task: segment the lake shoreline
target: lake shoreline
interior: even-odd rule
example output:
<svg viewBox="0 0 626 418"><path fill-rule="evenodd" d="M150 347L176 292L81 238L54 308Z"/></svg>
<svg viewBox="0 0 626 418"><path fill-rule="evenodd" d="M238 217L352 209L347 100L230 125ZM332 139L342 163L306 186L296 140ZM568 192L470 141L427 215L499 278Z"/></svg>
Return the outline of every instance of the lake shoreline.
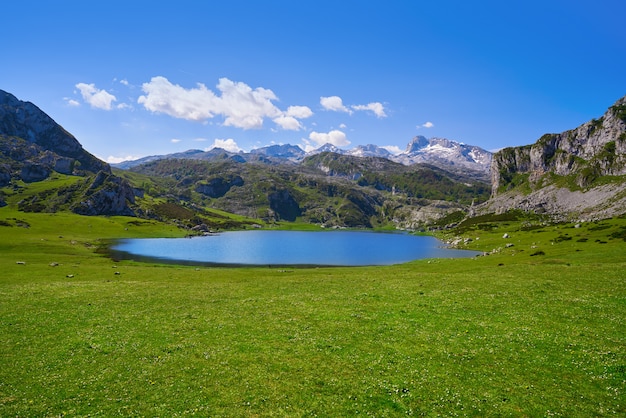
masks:
<svg viewBox="0 0 626 418"><path fill-rule="evenodd" d="M208 267L238 267L301 268L379 266L400 264L423 259L458 258L467 258L481 255L479 251L463 250L450 247L436 237L410 234L405 232L351 231L314 231L326 233L321 234L308 231L280 231L257 230L255 231L227 231L209 235L183 238L124 239L110 241L103 251L113 260L129 260L151 263Z"/></svg>

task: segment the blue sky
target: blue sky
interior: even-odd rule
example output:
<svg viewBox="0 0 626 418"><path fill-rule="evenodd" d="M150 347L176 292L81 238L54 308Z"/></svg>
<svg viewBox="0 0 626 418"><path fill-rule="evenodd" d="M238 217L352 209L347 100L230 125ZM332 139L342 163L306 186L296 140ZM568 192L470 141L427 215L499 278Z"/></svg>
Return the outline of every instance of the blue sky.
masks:
<svg viewBox="0 0 626 418"><path fill-rule="evenodd" d="M369 143L400 151L416 135L444 137L491 150L535 142L542 134L570 129L600 115L626 92L626 2L621 0L431 1L341 1L137 1L20 1L2 3L0 88L26 101L32 101L76 137L87 150L108 162L215 146L245 151L267 145L288 143L312 149L328 141L345 149Z"/></svg>

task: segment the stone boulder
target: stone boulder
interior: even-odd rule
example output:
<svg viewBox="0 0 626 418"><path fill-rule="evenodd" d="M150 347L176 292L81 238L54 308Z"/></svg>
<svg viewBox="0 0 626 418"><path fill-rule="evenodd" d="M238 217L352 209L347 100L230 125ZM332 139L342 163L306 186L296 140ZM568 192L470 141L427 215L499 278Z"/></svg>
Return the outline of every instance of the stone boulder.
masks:
<svg viewBox="0 0 626 418"><path fill-rule="evenodd" d="M25 162L20 171L20 177L24 182L29 183L41 181L49 177L52 171L46 165L28 162Z"/></svg>

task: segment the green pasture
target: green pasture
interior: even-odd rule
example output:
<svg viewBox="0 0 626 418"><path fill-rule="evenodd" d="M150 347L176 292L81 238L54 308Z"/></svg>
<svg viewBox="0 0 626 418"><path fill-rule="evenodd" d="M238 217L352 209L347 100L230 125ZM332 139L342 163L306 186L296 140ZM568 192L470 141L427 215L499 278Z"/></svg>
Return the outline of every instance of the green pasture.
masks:
<svg viewBox="0 0 626 418"><path fill-rule="evenodd" d="M260 268L214 268L115 262L100 251L107 239L125 237L182 236L185 231L154 222L132 218L23 213L5 206L0 213L0 416L358 416L559 416L564 417L625 416L626 410L626 219L558 225L512 220L488 220L463 227L468 248L491 252L489 256L452 260L425 260L385 267L286 269ZM456 238L451 231L443 239Z"/></svg>

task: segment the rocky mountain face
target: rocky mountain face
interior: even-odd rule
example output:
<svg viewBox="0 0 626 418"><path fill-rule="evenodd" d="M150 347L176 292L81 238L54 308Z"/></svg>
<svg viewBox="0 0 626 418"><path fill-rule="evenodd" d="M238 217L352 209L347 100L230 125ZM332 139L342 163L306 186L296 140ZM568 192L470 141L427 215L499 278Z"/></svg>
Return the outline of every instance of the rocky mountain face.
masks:
<svg viewBox="0 0 626 418"><path fill-rule="evenodd" d="M393 155L386 149L377 146L372 144L365 145L360 145L349 151L346 154L359 157L377 157L391 159L393 160Z"/></svg>
<svg viewBox="0 0 626 418"><path fill-rule="evenodd" d="M492 198L487 206L493 210L500 211L516 208L564 216L596 216L605 217L626 212L626 190L624 179L626 172L626 97L623 97L607 110L603 116L583 124L577 128L557 134L545 134L533 145L503 149L493 156L491 169L492 189Z"/></svg>
<svg viewBox="0 0 626 418"><path fill-rule="evenodd" d="M468 145L447 139L443 138L432 138L428 139L422 136L416 136L407 146L406 150L402 153L393 157L394 161L400 162L404 164L415 164L417 163L433 165L437 167L457 172L474 172L476 176L486 179L490 170L492 154L488 151L476 146Z"/></svg>
<svg viewBox="0 0 626 418"><path fill-rule="evenodd" d="M19 189L18 181L29 183L45 180L55 172L61 174L85 177L85 181L78 183L76 187L60 191L54 204L45 204L37 197L20 203L20 209L35 211L52 211L62 207L67 208L77 213L92 215L129 215L134 214L130 206L135 202L132 190L127 182L112 175L110 166L85 150L75 137L68 132L34 104L20 100L11 94L0 90L0 188L13 184L14 189Z"/></svg>
<svg viewBox="0 0 626 418"><path fill-rule="evenodd" d="M105 163L83 149L78 140L32 103L21 101L11 94L0 90L0 134L3 138L2 154L14 152L20 153L15 160L24 162L20 170L12 175L27 181L36 181L52 170L65 174L94 173L101 171L110 172L110 167Z"/></svg>

